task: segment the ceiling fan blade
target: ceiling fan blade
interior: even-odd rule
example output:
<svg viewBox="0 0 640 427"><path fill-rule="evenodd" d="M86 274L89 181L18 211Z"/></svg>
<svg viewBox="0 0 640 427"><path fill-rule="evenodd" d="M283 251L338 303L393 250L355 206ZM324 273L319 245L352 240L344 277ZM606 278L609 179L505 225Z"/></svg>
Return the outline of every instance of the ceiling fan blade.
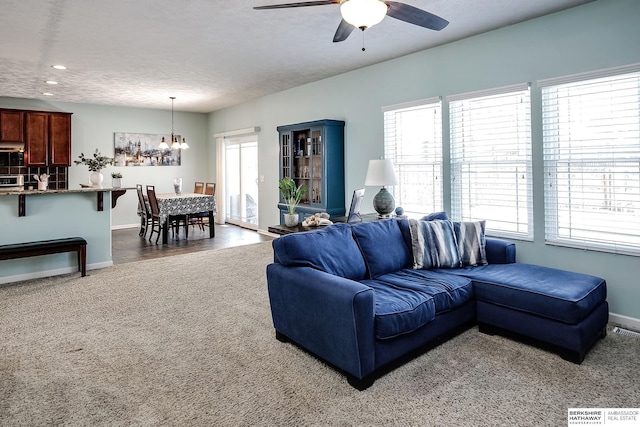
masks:
<svg viewBox="0 0 640 427"><path fill-rule="evenodd" d="M337 29L332 42L341 42L347 39L351 33L355 28L354 26L348 23L343 19L342 19Z"/></svg>
<svg viewBox="0 0 640 427"><path fill-rule="evenodd" d="M439 31L446 27L449 23L447 20L418 8L402 3L394 1L385 1L388 7L387 15L396 19L416 25L429 29Z"/></svg>
<svg viewBox="0 0 640 427"><path fill-rule="evenodd" d="M262 10L272 9L291 8L299 7L316 6L335 4L340 4L340 0L320 0L316 1L311 1L291 3L281 4L262 6L253 7L254 10Z"/></svg>

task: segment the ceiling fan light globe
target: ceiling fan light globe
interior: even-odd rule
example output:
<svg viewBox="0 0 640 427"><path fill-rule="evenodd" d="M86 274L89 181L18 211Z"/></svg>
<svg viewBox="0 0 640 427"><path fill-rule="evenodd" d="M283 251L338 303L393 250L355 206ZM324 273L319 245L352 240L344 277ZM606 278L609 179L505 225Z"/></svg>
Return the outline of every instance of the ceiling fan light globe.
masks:
<svg viewBox="0 0 640 427"><path fill-rule="evenodd" d="M341 4L340 9L342 17L345 21L357 28L369 28L381 22L386 15L388 7L385 3L379 0L346 0Z"/></svg>

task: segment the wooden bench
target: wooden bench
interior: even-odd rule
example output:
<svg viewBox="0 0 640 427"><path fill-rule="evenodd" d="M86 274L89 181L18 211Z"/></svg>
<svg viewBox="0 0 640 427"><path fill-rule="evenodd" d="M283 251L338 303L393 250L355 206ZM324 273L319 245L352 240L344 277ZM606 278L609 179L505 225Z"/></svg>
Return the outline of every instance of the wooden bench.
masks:
<svg viewBox="0 0 640 427"><path fill-rule="evenodd" d="M65 238L4 245L0 245L0 260L5 260L52 254L68 252L77 252L78 268L82 277L86 276L86 247L87 243L85 239L80 237L73 237L69 238Z"/></svg>

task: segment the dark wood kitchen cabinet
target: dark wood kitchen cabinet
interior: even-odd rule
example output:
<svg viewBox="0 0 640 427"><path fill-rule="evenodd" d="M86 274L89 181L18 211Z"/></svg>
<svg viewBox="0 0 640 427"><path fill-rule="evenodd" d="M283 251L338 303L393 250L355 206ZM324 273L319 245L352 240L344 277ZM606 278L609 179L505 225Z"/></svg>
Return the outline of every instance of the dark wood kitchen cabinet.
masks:
<svg viewBox="0 0 640 427"><path fill-rule="evenodd" d="M24 112L19 110L0 110L0 142L11 143L24 143Z"/></svg>
<svg viewBox="0 0 640 427"><path fill-rule="evenodd" d="M62 113L27 111L25 114L25 130L26 150L25 162L26 166L71 166L71 113Z"/></svg>
<svg viewBox="0 0 640 427"><path fill-rule="evenodd" d="M49 166L71 166L71 114L67 113L50 113L49 118Z"/></svg>

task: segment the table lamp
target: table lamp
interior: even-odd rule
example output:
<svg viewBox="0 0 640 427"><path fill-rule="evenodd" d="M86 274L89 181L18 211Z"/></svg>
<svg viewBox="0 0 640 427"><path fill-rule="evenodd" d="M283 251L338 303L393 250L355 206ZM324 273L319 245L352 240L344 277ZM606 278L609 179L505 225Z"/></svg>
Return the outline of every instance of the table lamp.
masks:
<svg viewBox="0 0 640 427"><path fill-rule="evenodd" d="M388 159L381 159L379 160L370 160L365 181L365 186L383 186L380 190L374 197L373 202L373 206L379 217L388 217L393 212L395 205L395 201L393 197L384 186L399 184L394 169L392 161Z"/></svg>

